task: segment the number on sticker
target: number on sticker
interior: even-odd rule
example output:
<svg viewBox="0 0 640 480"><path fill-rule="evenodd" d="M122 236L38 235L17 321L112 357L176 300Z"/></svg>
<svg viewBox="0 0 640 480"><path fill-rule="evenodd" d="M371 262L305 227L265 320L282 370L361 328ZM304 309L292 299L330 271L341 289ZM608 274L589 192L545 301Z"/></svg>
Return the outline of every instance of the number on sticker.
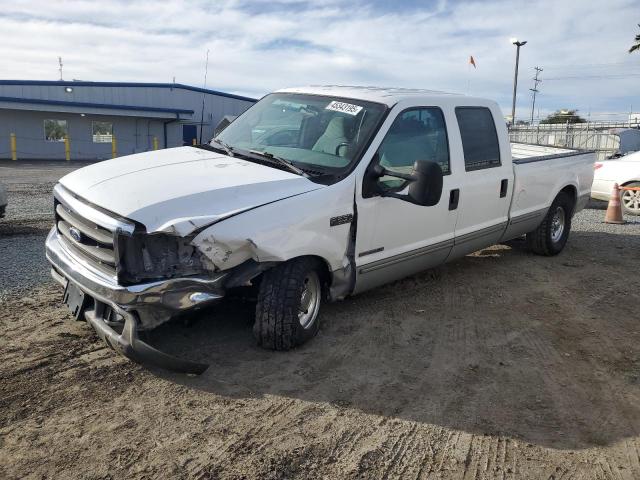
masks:
<svg viewBox="0 0 640 480"><path fill-rule="evenodd" d="M333 101L324 109L345 113L354 116L355 116L364 108L361 106L355 105L343 102L337 101Z"/></svg>

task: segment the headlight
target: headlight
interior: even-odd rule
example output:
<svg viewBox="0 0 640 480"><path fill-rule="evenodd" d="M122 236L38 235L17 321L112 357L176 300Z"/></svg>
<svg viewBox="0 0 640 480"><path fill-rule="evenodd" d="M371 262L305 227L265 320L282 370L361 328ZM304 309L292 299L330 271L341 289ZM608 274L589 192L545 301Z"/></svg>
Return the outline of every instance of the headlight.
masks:
<svg viewBox="0 0 640 480"><path fill-rule="evenodd" d="M118 275L120 284L131 284L146 281L160 280L198 274L204 271L197 249L188 243L192 239L163 234L135 234L130 237L118 237L118 249L120 257L120 267Z"/></svg>

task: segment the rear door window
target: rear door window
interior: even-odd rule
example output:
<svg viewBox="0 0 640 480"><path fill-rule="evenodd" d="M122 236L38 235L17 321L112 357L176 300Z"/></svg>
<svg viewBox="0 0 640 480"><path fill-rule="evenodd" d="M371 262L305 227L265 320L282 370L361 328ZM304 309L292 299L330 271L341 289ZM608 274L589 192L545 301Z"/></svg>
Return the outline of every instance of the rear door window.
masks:
<svg viewBox="0 0 640 480"><path fill-rule="evenodd" d="M494 121L491 111L487 108L483 107L457 107L455 111L461 136L463 148L465 165L465 170L470 171L488 168L497 167L501 165L499 143Z"/></svg>

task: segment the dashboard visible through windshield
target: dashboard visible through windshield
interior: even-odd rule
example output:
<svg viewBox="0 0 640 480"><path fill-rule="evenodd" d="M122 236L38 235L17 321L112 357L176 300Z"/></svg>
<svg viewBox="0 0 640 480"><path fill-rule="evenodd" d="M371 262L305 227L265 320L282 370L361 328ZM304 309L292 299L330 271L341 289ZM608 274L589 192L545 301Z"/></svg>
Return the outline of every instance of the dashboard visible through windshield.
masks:
<svg viewBox="0 0 640 480"><path fill-rule="evenodd" d="M381 104L352 99L315 95L284 93L274 93L263 98L233 122L213 140L241 153L242 151L264 154L286 160L304 171L324 173L337 173L348 168L359 156L376 130L386 110L386 106Z"/></svg>

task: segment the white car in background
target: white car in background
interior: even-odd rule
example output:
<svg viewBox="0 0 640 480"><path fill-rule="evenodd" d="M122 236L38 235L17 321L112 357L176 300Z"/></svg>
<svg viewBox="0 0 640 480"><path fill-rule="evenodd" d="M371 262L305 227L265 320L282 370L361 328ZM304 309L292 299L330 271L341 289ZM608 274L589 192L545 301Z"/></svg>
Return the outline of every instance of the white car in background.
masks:
<svg viewBox="0 0 640 480"><path fill-rule="evenodd" d="M2 184L0 182L0 218L4 217L7 204L8 204L7 193L6 187Z"/></svg>
<svg viewBox="0 0 640 480"><path fill-rule="evenodd" d="M617 158L595 163L594 181L592 185L591 196L596 199L608 201L610 197L615 183L621 186L640 188L640 152L636 152ZM621 201L624 213L635 215L640 215L640 191L624 190L621 196Z"/></svg>

